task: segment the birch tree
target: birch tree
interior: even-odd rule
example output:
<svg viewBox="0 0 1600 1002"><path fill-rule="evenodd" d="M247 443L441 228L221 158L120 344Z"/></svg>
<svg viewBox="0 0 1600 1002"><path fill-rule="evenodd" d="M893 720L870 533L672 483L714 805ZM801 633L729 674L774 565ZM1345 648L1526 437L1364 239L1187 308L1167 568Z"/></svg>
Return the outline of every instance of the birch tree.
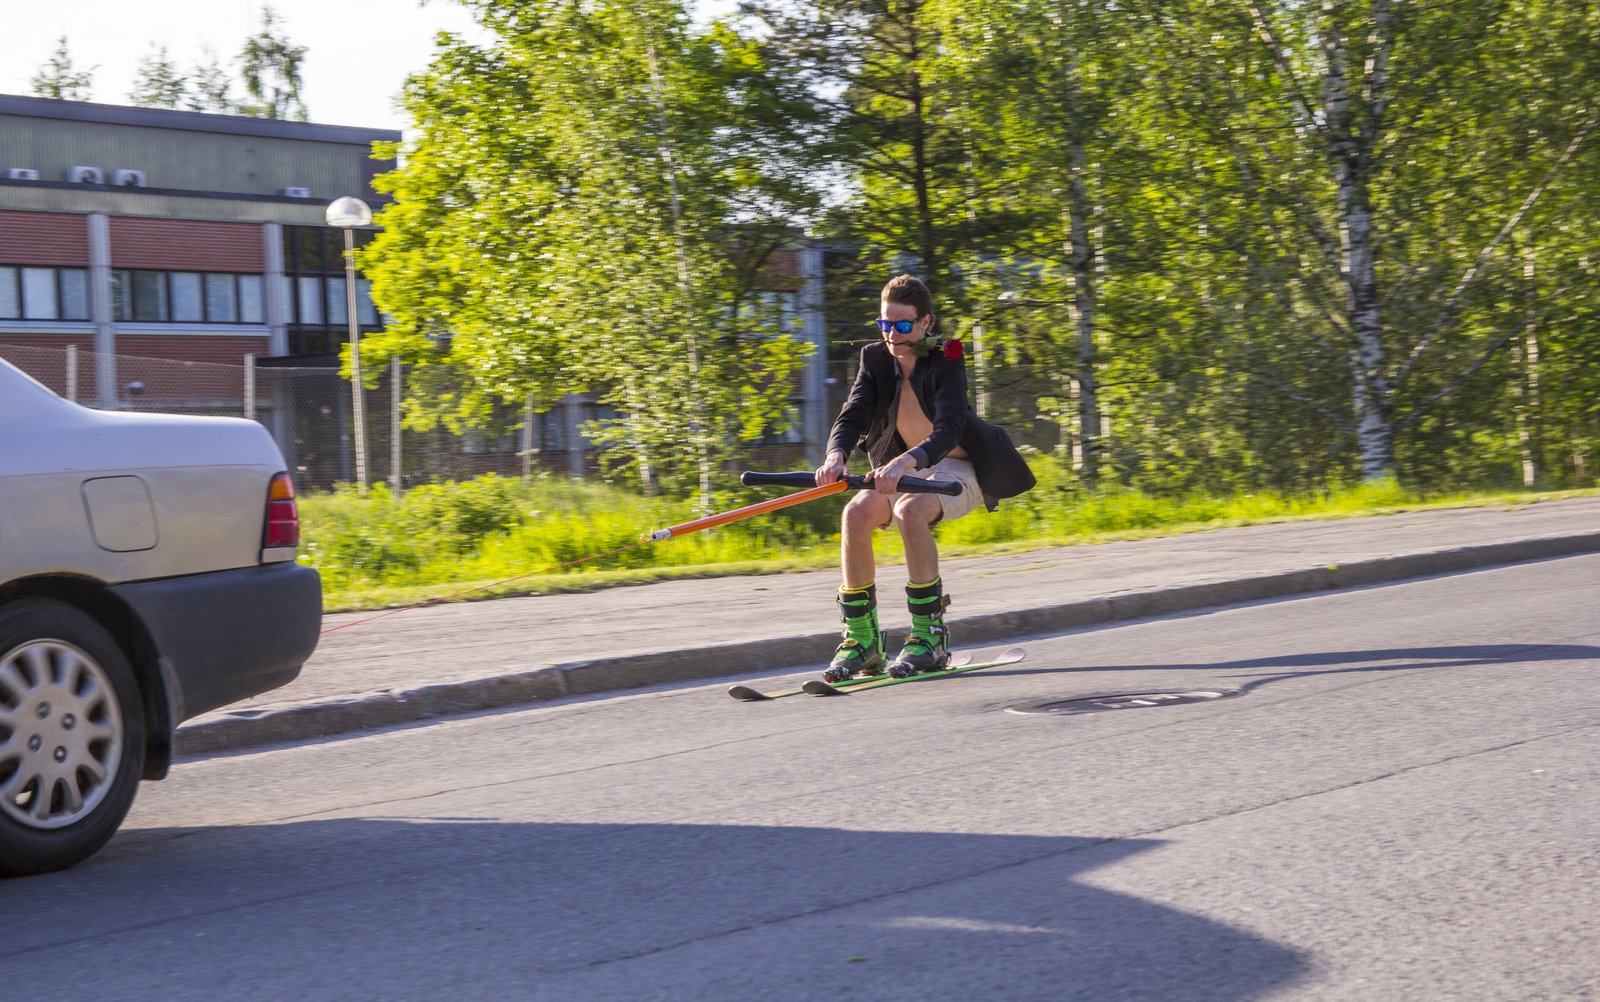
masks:
<svg viewBox="0 0 1600 1002"><path fill-rule="evenodd" d="M1085 486L1098 486L1103 449L1101 384L1105 337L1101 307L1106 263L1098 237L1113 210L1110 183L1118 148L1126 142L1112 130L1127 127L1112 121L1119 93L1138 84L1121 40L1139 26L1112 5L1093 0L989 0L979 4L942 2L937 7L947 48L934 81L960 95L961 120L969 143L968 211L987 216L990 226L969 225L962 273L973 278L965 300L974 313L998 317L1001 331L1016 326L1015 310L1045 310L1056 323L1020 325L1041 332L1045 345L1061 343L1059 358L1020 341L1012 348L1069 370L1079 444L1076 466Z"/></svg>
<svg viewBox="0 0 1600 1002"><path fill-rule="evenodd" d="M237 106L238 113L252 117L306 121L308 112L302 96L302 68L308 48L292 43L283 27L281 19L270 6L263 6L259 30L244 41L239 57L241 76L246 96Z"/></svg>
<svg viewBox="0 0 1600 1002"><path fill-rule="evenodd" d="M1237 240L1248 263L1274 254L1300 262L1285 289L1262 288L1258 295L1282 297L1286 315L1300 318L1299 331L1284 331L1304 353L1345 369L1346 405L1263 362L1255 375L1284 395L1316 411L1352 436L1363 480L1397 475L1396 435L1458 389L1514 338L1514 331L1481 337L1463 313L1477 308L1506 241L1535 215L1554 184L1591 152L1594 115L1580 100L1541 118L1545 139L1518 162L1500 156L1474 161L1472 154L1514 142L1521 127L1506 114L1484 113L1509 93L1496 74L1505 66L1497 47L1507 36L1522 37L1535 15L1512 3L1424 4L1399 0L1324 0L1319 4L1239 0L1222 8L1164 5L1146 8L1164 27L1193 98L1171 102L1180 124L1207 136L1210 149L1231 162L1233 190L1247 207L1236 228L1218 227L1220 238ZM1261 338L1240 332L1237 317L1225 323L1259 360Z"/></svg>

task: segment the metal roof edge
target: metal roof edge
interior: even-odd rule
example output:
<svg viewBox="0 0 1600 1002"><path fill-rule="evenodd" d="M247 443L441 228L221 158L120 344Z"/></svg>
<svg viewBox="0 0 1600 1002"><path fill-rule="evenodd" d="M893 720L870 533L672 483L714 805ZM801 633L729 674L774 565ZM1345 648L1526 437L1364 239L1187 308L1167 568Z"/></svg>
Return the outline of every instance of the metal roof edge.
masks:
<svg viewBox="0 0 1600 1002"><path fill-rule="evenodd" d="M307 198L256 193L222 192L123 185L115 185L47 180L23 180L0 177L0 187L41 188L59 190L71 190L188 198L276 203L300 206L323 206L332 201L332 197L314 196ZM363 198L376 210L393 203L392 197L368 191ZM63 211L14 208L6 211Z"/></svg>
<svg viewBox="0 0 1600 1002"><path fill-rule="evenodd" d="M398 131L199 112L112 105L5 94L0 94L0 115L6 115L153 128L267 137L365 146L375 141L400 141L403 135Z"/></svg>

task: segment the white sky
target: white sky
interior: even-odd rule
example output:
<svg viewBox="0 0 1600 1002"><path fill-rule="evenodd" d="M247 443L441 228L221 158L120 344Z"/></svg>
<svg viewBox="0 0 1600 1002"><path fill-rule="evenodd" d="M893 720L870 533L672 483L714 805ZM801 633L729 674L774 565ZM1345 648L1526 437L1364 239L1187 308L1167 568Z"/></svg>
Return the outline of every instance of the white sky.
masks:
<svg viewBox="0 0 1600 1002"><path fill-rule="evenodd" d="M166 45L169 57L182 69L202 58L208 45L235 81L234 94L243 97L234 60L245 39L259 28L262 0L0 0L0 93L31 94L30 78L53 52L58 38L66 34L75 70L93 67L92 101L126 105L139 59L155 45ZM481 39L466 10L452 0L270 0L282 30L293 43L309 48L302 70L303 96L313 122L403 130L410 124L394 104L407 74L426 67L432 56L435 35L442 29Z"/></svg>
<svg viewBox="0 0 1600 1002"><path fill-rule="evenodd" d="M166 45L171 60L182 69L203 58L208 45L235 80L234 94L242 96L234 60L245 39L259 28L262 0L0 0L0 93L30 95L32 76L53 52L58 38L66 34L75 70L93 67L92 101L126 105L138 62L155 45ZM425 68L433 56L435 35L443 29L482 42L486 37L456 0L269 0L289 40L308 49L302 73L304 99L313 123L407 130L411 123L395 104L407 75ZM692 5L701 12L731 9L733 0L700 0Z"/></svg>

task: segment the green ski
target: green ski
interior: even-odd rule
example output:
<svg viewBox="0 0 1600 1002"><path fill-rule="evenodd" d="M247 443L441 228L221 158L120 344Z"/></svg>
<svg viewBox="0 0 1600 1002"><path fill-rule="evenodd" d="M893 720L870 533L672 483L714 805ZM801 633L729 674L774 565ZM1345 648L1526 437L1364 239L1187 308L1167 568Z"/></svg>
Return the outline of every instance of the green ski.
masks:
<svg viewBox="0 0 1600 1002"><path fill-rule="evenodd" d="M808 689L800 688L771 693L763 693L747 685L739 684L729 688L728 693L732 698L742 701L767 701L806 693ZM884 674L876 674L853 678L848 681L838 684L838 690L843 692L872 683L880 683L891 680L891 676ZM972 654L965 652L951 655L951 667L943 670L947 672L954 668L967 666L972 661Z"/></svg>
<svg viewBox="0 0 1600 1002"><path fill-rule="evenodd" d="M821 680L811 680L804 684L803 691L811 695L822 696L842 695L852 692L869 690L903 683L920 681L960 673L1018 663L1027 656L1023 647L1012 647L989 661L956 664L956 656L952 656L951 663L941 669L903 678L879 677L851 686L835 686Z"/></svg>

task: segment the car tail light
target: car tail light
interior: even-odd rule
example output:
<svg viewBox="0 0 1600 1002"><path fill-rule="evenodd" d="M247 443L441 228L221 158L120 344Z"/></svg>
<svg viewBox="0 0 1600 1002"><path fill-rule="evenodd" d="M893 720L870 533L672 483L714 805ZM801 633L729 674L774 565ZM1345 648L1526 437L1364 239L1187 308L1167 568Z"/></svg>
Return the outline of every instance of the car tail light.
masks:
<svg viewBox="0 0 1600 1002"><path fill-rule="evenodd" d="M264 542L264 546L268 548L297 546L299 539L299 518L292 481L288 473L278 473L273 478L269 487Z"/></svg>

